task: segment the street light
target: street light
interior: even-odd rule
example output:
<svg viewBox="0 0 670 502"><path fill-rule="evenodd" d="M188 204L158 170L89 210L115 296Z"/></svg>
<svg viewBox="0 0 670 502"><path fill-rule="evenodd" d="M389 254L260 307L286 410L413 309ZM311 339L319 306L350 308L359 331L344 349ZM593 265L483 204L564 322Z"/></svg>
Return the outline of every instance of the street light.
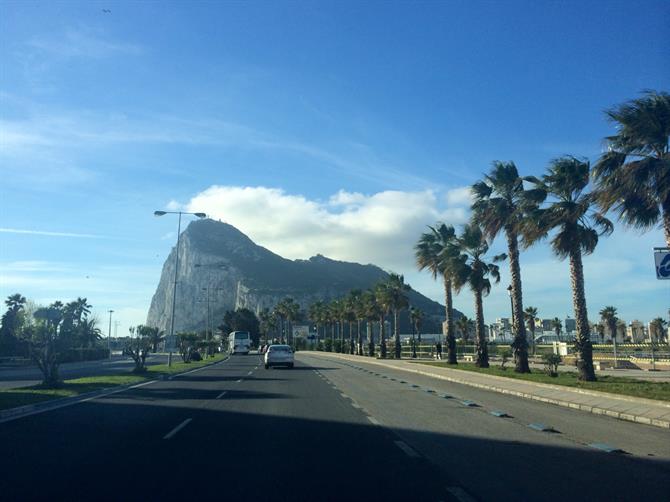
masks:
<svg viewBox="0 0 670 502"><path fill-rule="evenodd" d="M154 211L154 215L158 217L168 214L178 214L178 230L177 239L176 256L175 271L173 289L173 293L171 314L171 318L169 346L168 366L171 366L172 358L172 349L174 342L174 323L176 299L177 281L179 262L179 255L181 219L182 214L189 215L193 215L199 218L205 218L207 214L199 212L195 213L178 211Z"/></svg>
<svg viewBox="0 0 670 502"><path fill-rule="evenodd" d="M108 312L109 312L109 317L108 338L108 352L109 352L108 356L111 361L111 328L112 314L114 311L110 309Z"/></svg>
<svg viewBox="0 0 670 502"><path fill-rule="evenodd" d="M511 314L512 315L511 320L512 321L511 332L512 336L514 336L515 330L515 324L514 311L513 302L512 287L510 284L507 288L507 291L510 298Z"/></svg>

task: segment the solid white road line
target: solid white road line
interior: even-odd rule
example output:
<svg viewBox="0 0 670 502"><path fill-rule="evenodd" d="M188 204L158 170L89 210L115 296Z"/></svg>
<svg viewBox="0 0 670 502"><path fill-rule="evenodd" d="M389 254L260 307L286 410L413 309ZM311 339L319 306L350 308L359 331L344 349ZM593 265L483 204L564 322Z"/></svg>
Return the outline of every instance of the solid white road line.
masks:
<svg viewBox="0 0 670 502"><path fill-rule="evenodd" d="M166 440L170 439L175 435L183 428L191 422L193 420L190 418L188 418L178 425L162 438Z"/></svg>
<svg viewBox="0 0 670 502"><path fill-rule="evenodd" d="M408 456L414 458L418 458L419 454L413 449L403 441L399 440L394 441L394 443Z"/></svg>
<svg viewBox="0 0 670 502"><path fill-rule="evenodd" d="M227 391L224 391L220 393L215 399L219 399L226 395Z"/></svg>

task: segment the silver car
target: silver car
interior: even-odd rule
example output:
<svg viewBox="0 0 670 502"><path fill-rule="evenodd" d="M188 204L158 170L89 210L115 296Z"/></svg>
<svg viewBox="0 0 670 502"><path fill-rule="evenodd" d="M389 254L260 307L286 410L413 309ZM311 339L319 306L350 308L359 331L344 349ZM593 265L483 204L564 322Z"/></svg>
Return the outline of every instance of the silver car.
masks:
<svg viewBox="0 0 670 502"><path fill-rule="evenodd" d="M290 346L286 345L270 345L265 352L264 361L265 369L268 369L273 366L285 366L292 369L294 365L294 355Z"/></svg>

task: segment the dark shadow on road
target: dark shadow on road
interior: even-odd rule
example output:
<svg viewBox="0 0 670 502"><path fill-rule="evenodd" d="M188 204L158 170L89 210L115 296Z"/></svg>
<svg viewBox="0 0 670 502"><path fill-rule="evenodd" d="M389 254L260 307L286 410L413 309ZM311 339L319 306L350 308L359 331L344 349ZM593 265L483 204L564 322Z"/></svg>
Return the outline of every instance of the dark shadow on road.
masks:
<svg viewBox="0 0 670 502"><path fill-rule="evenodd" d="M578 447L559 447L412 430L398 432L438 445L443 450L445 471L422 459L410 458L393 443L399 439L388 430L362 422L353 410L349 421L304 418L313 412L309 402L293 416L235 412L225 409L223 399L220 409L143 404L141 400L164 399L187 400L213 391L178 389L170 392L140 388L122 398L137 401L133 404L113 402L118 395L0 425L0 444L4 445L0 462L0 493L4 500L142 500L211 499L246 500L300 500L423 501L450 500L445 487L462 485L481 500L527 501L604 500L666 500L670 483L670 463L630 456L603 453ZM287 397L276 394L232 392L233 399L283 399ZM163 436L188 417L192 421L172 439L164 441Z"/></svg>

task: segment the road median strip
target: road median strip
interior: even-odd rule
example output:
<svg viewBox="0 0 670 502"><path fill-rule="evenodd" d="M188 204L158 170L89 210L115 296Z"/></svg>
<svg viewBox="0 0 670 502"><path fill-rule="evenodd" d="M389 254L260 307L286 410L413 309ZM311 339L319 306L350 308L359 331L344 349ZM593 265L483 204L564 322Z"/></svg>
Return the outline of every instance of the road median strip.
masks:
<svg viewBox="0 0 670 502"><path fill-rule="evenodd" d="M127 373L111 375L86 377L64 381L64 387L56 389L43 389L39 387L28 387L5 389L0 392L0 406L3 406L3 395L18 395L20 400L27 401L34 400L34 402L18 406L13 406L0 410L0 423L2 423L84 402L148 385L170 378L180 377L229 360L227 356L220 359L202 364L196 368L181 372L164 373L160 368L168 365L160 365L150 366L146 373L138 375ZM76 386L89 387L94 387L99 384L100 386L88 392L79 392ZM121 384L115 383L109 383L123 380L131 382Z"/></svg>

